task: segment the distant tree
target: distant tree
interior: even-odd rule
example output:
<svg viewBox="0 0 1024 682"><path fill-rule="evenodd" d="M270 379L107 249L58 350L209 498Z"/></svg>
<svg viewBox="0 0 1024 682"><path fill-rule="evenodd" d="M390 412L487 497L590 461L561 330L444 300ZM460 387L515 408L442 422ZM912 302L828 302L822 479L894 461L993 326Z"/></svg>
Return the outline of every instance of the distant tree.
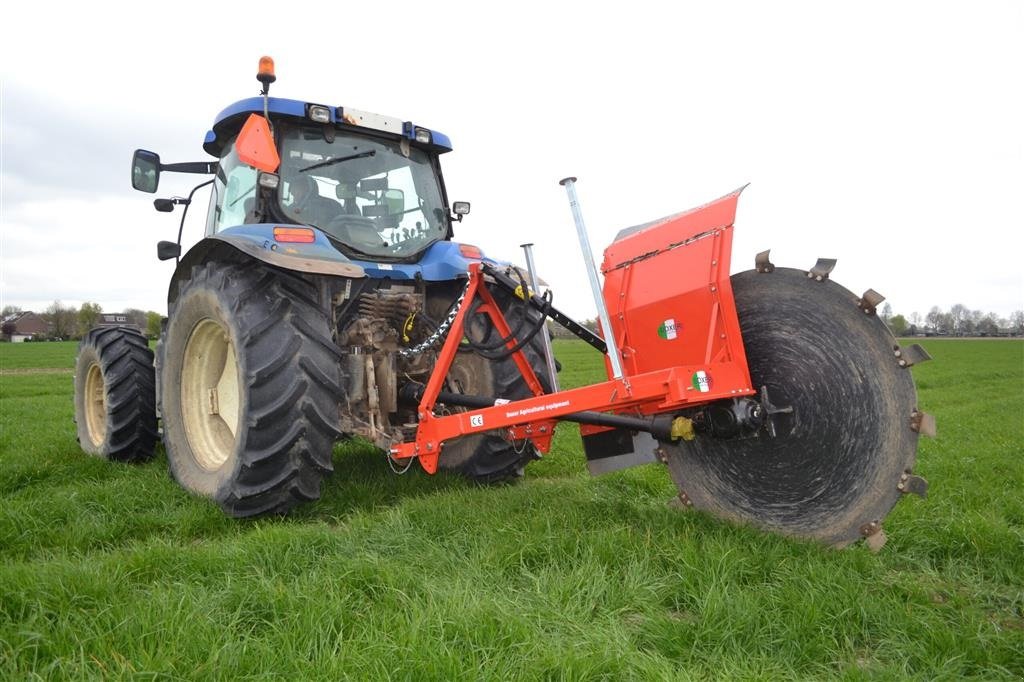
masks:
<svg viewBox="0 0 1024 682"><path fill-rule="evenodd" d="M11 321L12 322L4 322L0 328L0 335L5 341L10 340L15 332L16 332L17 326L15 322Z"/></svg>
<svg viewBox="0 0 1024 682"><path fill-rule="evenodd" d="M922 320L922 316L916 310L910 314L909 319L910 324L915 327L921 326Z"/></svg>
<svg viewBox="0 0 1024 682"><path fill-rule="evenodd" d="M147 336L152 339L160 337L162 316L158 313L154 311L149 311L145 313L145 327Z"/></svg>
<svg viewBox="0 0 1024 682"><path fill-rule="evenodd" d="M890 303L886 302L883 306L881 310L880 315L884 322L889 323L893 315L892 308Z"/></svg>
<svg viewBox="0 0 1024 682"><path fill-rule="evenodd" d="M996 336L999 332L999 322L997 316L993 313L989 313L981 318L977 323L975 327L976 333L986 336Z"/></svg>
<svg viewBox="0 0 1024 682"><path fill-rule="evenodd" d="M959 335L965 334L965 323L969 321L969 310L962 304L959 303L952 305L948 313L951 318L951 323L949 331L955 332Z"/></svg>
<svg viewBox="0 0 1024 682"><path fill-rule="evenodd" d="M78 312L78 325L79 333L82 337L90 330L97 325L103 308L100 304L92 302L84 302Z"/></svg>
<svg viewBox="0 0 1024 682"><path fill-rule="evenodd" d="M1010 314L1009 320L1011 329L1017 334L1024 334L1024 310L1017 310Z"/></svg>
<svg viewBox="0 0 1024 682"><path fill-rule="evenodd" d="M68 306L64 306L58 299L46 309L43 316L50 326L50 334L52 338L63 339L68 339L72 337L75 331L78 312L76 308Z"/></svg>
<svg viewBox="0 0 1024 682"><path fill-rule="evenodd" d="M888 321L889 328L895 336L904 336L907 332L907 322L903 315L898 314L891 317Z"/></svg>
<svg viewBox="0 0 1024 682"><path fill-rule="evenodd" d="M952 313L946 312L939 315L938 320L937 331L944 334L953 334L955 329L955 320Z"/></svg>
<svg viewBox="0 0 1024 682"><path fill-rule="evenodd" d="M146 329L147 325L147 312L139 309L131 308L126 308L123 313L127 320L127 322L140 328L141 329Z"/></svg>
<svg viewBox="0 0 1024 682"><path fill-rule="evenodd" d="M930 310L925 319L927 327L930 328L933 332L937 332L939 329L939 325L941 321L942 313L941 309L937 306L933 306Z"/></svg>
<svg viewBox="0 0 1024 682"><path fill-rule="evenodd" d="M13 305L5 305L0 313L0 318L6 317L13 314L18 313L23 311L19 306Z"/></svg>

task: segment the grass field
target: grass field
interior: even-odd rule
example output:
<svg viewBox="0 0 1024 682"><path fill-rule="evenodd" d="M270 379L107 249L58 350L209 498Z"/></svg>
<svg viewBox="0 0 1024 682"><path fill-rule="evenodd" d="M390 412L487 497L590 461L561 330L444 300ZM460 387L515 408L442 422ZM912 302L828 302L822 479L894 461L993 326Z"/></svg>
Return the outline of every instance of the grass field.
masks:
<svg viewBox="0 0 1024 682"><path fill-rule="evenodd" d="M381 456L355 446L340 446L321 500L284 519L229 521L212 503L186 495L169 477L164 456L140 466L110 464L82 455L73 436L71 393L74 344L0 344L0 678L324 679L894 679L1021 679L1024 664L1024 342L929 340L924 343L935 360L915 368L921 406L938 417L939 438L922 441L917 471L931 481L928 500L904 499L886 522L890 542L878 556L859 546L840 552L732 526L665 505L675 491L661 467L643 467L596 479L587 477L575 427L561 426L552 455L531 465L519 485L485 489L445 476L392 475ZM570 386L602 379L599 361L583 344L563 342L555 350L565 366L562 382Z"/></svg>

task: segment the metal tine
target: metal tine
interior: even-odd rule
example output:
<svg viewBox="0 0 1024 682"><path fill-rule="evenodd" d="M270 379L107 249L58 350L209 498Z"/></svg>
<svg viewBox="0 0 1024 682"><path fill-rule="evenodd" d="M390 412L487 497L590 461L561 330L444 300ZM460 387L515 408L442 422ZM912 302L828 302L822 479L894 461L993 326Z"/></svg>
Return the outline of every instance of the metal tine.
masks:
<svg viewBox="0 0 1024 682"><path fill-rule="evenodd" d="M937 433L936 421L934 415L927 413L914 410L911 416L911 429L923 436L935 437Z"/></svg>
<svg viewBox="0 0 1024 682"><path fill-rule="evenodd" d="M906 494L914 494L923 499L927 497L928 482L925 478L915 475L910 475L903 483L904 487L900 490Z"/></svg>
<svg viewBox="0 0 1024 682"><path fill-rule="evenodd" d="M774 271L775 267L769 260L770 249L758 253L755 258L755 265L758 273L770 273Z"/></svg>
<svg viewBox="0 0 1024 682"><path fill-rule="evenodd" d="M921 345L916 343L909 346L898 349L895 353L901 367L909 367L932 359L931 357Z"/></svg>
<svg viewBox="0 0 1024 682"><path fill-rule="evenodd" d="M885 297L872 289L867 289L858 302L858 306L868 315L875 315L876 313L878 304L885 300Z"/></svg>
<svg viewBox="0 0 1024 682"><path fill-rule="evenodd" d="M865 542L871 552L875 554L879 553L887 542L887 537L883 529L879 528L879 530L866 538L865 537Z"/></svg>
<svg viewBox="0 0 1024 682"><path fill-rule="evenodd" d="M829 259L819 258L816 263L807 274L808 277L820 282L828 278L830 273L834 268L837 262L837 259Z"/></svg>

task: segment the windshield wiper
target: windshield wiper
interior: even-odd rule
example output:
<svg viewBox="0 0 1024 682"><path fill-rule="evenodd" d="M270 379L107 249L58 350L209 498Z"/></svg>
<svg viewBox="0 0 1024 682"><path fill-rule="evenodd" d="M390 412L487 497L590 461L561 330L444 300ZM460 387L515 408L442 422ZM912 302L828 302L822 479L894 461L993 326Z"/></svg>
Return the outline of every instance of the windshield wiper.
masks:
<svg viewBox="0 0 1024 682"><path fill-rule="evenodd" d="M299 172L305 172L355 159L370 157L376 155L376 150L370 150L348 156L335 158L313 164L309 166L299 169Z"/></svg>

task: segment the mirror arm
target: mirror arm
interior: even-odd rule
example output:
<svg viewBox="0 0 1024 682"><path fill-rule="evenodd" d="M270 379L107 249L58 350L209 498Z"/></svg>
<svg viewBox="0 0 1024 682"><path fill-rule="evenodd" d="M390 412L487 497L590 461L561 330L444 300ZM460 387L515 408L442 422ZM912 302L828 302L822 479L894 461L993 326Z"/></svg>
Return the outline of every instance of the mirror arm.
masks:
<svg viewBox="0 0 1024 682"><path fill-rule="evenodd" d="M217 162L185 162L183 163L161 164L160 171L200 174L212 174L216 172Z"/></svg>
<svg viewBox="0 0 1024 682"><path fill-rule="evenodd" d="M181 241L185 219L194 194L198 190L213 183L215 179L210 179L194 187L189 194L187 199L184 202L185 209L183 210L176 242L180 249ZM176 265L180 263L180 252L179 250L179 255L175 257Z"/></svg>

